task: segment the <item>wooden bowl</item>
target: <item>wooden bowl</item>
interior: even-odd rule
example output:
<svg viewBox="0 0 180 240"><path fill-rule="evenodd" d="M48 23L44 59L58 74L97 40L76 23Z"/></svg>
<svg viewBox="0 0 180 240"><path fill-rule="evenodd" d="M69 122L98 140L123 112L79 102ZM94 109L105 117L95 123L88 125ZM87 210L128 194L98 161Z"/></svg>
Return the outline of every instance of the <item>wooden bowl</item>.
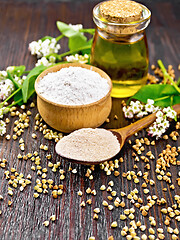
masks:
<svg viewBox="0 0 180 240"><path fill-rule="evenodd" d="M75 63L66 63L64 64L60 64L47 69L40 74L36 80L35 85L35 90L37 94L37 107L40 114L46 123L53 128L59 131L63 132L68 133L81 128L94 128L102 125L107 118L111 110L112 102L110 94L112 89L112 85L110 77L103 71L93 66L85 64ZM40 79L46 75L51 72L56 72L63 68L71 67L69 66L80 67L85 68L96 72L100 74L100 76L104 78L108 81L110 88L109 92L105 96L99 100L95 102L89 104L81 105L64 105L55 103L50 101L46 99L40 94L39 94L37 86Z"/></svg>

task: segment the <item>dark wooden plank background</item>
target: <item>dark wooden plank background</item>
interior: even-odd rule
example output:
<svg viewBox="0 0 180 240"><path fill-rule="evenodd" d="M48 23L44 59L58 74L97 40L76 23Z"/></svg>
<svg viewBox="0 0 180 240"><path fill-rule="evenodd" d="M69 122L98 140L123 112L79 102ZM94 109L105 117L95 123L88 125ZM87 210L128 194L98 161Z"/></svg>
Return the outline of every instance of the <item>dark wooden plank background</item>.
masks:
<svg viewBox="0 0 180 240"><path fill-rule="evenodd" d="M99 189L102 184L107 185L110 180L114 180L115 186L112 188L117 191L119 197L121 191L128 193L136 187L139 191L141 197L146 203L146 196L139 185L127 180L122 177L122 173L133 169L134 160L131 156L132 150L128 143L126 143L121 153L118 157L122 156L124 160L119 169L120 177L108 176L97 166L93 174L94 179L90 181L85 175L87 167L65 162L58 157L54 150L55 143L44 139L41 132L37 132L37 140L32 139L31 136L35 122L33 118L37 112L36 107L32 112L30 127L26 130L22 136L25 141L26 148L24 153L32 152L38 149L42 161L41 165L48 168L48 178L52 178L56 184L64 183L64 194L57 199L53 199L51 194L46 195L42 195L37 199L33 199L34 187L38 175L30 169L32 164L30 161L21 161L17 159L17 154L21 153L18 142L13 140L7 141L3 138L0 139L1 152L0 157L8 159L7 170L14 166L20 174L21 171L26 177L29 173L32 175L32 184L21 193L18 187L14 192L13 199L7 194L8 182L4 176L4 170L0 168L0 193L5 198L0 203L0 209L2 209L2 214L0 217L0 239L29 239L87 239L91 236L95 236L96 239L105 240L112 235L116 239L122 239L120 232L126 222L120 222L119 217L123 212L122 208L118 208L110 211L102 207L102 201L108 197L107 192L101 192ZM65 3L61 2L39 1L28 2L22 1L0 1L0 69L3 69L10 65L18 65L25 64L29 70L34 66L36 60L28 53L28 45L32 40L36 40L46 35L58 36L58 32L55 23L58 20L73 24L82 23L86 28L95 26L92 21L92 9L96 2L71 2ZM180 58L180 50L179 46L180 38L180 1L160 1L142 1L152 10L152 20L150 25L147 30L147 34L149 46L150 64L156 63L157 59L162 59L165 65L171 64L174 66L177 76L179 73L177 69ZM149 173L151 177L156 183L155 187L150 187L150 195L156 194L159 198L164 197L168 201L166 206L172 206L174 195L180 194L180 190L176 182L177 174L180 169L175 166L170 168L173 173L173 182L176 188L173 192L168 189L166 193L161 190L167 185L156 180L155 167L155 161L152 161ZM111 128L117 128L127 124L122 114L120 100L114 98L113 103L113 108L110 117L110 123L104 125L104 127ZM52 154L54 163L60 160L62 169L66 172L66 177L63 182L59 180L59 173L52 173L47 166L46 153L39 149L40 143L47 144L49 148L48 153ZM157 160L158 155L165 147L167 143L178 148L180 141L175 142L170 139L157 141L155 146L146 146L145 152L151 150L155 155ZM150 211L148 216L153 215L157 221L157 226L153 228L163 227L166 240L171 239L170 234L167 233L167 227L163 225L164 216L160 211L161 208L156 205ZM97 189L97 195L92 197L92 205L84 208L80 208L80 201L90 198L84 191L89 187ZM139 220L149 228L151 226L147 217L143 218L137 209L135 221ZM43 221L47 220L52 214L56 214L57 220L46 228L42 225ZM100 206L101 210L98 221L93 220L93 209ZM11 118L11 122L8 126L7 133L13 134L13 123L16 118ZM67 50L67 41L61 41L61 49L63 52ZM143 172L145 164L141 160L138 164L139 170ZM112 221L118 221L118 226L115 230L110 227ZM77 169L77 174L72 174L68 172L70 166ZM171 226L180 230L179 224L173 220ZM127 208L134 206L125 198ZM82 199L77 194L78 190L82 190L83 194ZM8 208L8 200L12 200L13 205ZM146 136L146 132L144 131L137 136ZM115 113L118 117L118 120L114 120ZM142 232L138 231L138 236L142 236ZM148 229L144 232L148 235ZM130 139L134 140L135 136Z"/></svg>

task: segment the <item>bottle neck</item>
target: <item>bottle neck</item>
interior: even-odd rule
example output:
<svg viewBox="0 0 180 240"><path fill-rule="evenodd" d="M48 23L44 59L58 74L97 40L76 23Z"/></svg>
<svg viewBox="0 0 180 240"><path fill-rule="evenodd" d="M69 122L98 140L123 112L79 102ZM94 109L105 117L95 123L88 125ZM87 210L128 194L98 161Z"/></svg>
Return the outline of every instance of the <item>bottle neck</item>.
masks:
<svg viewBox="0 0 180 240"><path fill-rule="evenodd" d="M101 3L100 3L94 7L93 12L93 20L97 27L100 32L101 30L101 33L100 33L102 36L107 34L111 36L115 35L117 37L125 36L129 36L129 38L131 38L133 37L129 35L135 35L139 33L140 36L145 29L146 29L150 22L151 13L148 8L141 4L142 10L143 8L142 16L140 20L134 22L126 23L112 22L106 19L101 15L100 8Z"/></svg>
<svg viewBox="0 0 180 240"><path fill-rule="evenodd" d="M131 34L125 34L111 33L107 32L104 30L97 27L96 30L96 34L98 35L102 38L109 41L125 43L134 43L140 40L145 37L146 37L145 31L143 30L139 32Z"/></svg>

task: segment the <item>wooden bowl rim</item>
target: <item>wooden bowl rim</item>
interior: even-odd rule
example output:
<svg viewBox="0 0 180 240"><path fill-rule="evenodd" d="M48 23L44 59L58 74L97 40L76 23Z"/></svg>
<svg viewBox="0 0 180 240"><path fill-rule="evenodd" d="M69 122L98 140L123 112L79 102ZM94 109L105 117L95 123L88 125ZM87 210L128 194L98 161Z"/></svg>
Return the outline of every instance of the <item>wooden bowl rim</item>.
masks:
<svg viewBox="0 0 180 240"><path fill-rule="evenodd" d="M38 76L35 82L35 89L37 96L41 98L44 101L55 106L65 108L83 108L91 106L98 104L102 102L110 95L112 88L112 82L109 76L102 70L94 66L88 64L76 63L66 63L62 64L60 63L45 70ZM97 70L94 72L100 73L98 74L102 77L102 74L106 77L103 77L104 78L107 80L110 87L110 88L107 94L102 98L97 101L88 104L76 105L66 105L53 102L45 98L38 92L37 87L38 83L42 77L43 77L49 73L54 72L56 72L63 68L72 67L70 66L76 67L80 67L85 68L92 71Z"/></svg>

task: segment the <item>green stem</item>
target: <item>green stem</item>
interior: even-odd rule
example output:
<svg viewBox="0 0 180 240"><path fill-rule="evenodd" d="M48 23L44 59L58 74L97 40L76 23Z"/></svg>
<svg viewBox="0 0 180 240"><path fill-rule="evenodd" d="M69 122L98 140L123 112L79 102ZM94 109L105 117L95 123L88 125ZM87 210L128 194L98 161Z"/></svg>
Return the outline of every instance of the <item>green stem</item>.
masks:
<svg viewBox="0 0 180 240"><path fill-rule="evenodd" d="M61 58L68 55L78 52L84 50L92 48L91 47L91 45L89 45L84 47L78 48L75 50L71 50L61 54L58 56Z"/></svg>
<svg viewBox="0 0 180 240"><path fill-rule="evenodd" d="M6 102L10 99L23 88L21 87L19 88L15 91L7 98L1 103L2 105L3 106L5 102Z"/></svg>
<svg viewBox="0 0 180 240"><path fill-rule="evenodd" d="M167 72L161 60L158 60L158 64L162 71L166 79L167 78L168 78L174 87L178 92L179 93L180 93L180 89L175 83L171 77Z"/></svg>
<svg viewBox="0 0 180 240"><path fill-rule="evenodd" d="M63 34L57 37L56 38L56 42L57 42L65 36Z"/></svg>
<svg viewBox="0 0 180 240"><path fill-rule="evenodd" d="M89 33L89 34L93 35L95 33L95 29L80 29L79 32Z"/></svg>
<svg viewBox="0 0 180 240"><path fill-rule="evenodd" d="M19 101L14 102L7 107L10 108L15 105L24 100L22 98L18 100Z"/></svg>
<svg viewBox="0 0 180 240"><path fill-rule="evenodd" d="M154 99L155 102L158 101L166 99L170 97L171 96L165 96L160 98Z"/></svg>

